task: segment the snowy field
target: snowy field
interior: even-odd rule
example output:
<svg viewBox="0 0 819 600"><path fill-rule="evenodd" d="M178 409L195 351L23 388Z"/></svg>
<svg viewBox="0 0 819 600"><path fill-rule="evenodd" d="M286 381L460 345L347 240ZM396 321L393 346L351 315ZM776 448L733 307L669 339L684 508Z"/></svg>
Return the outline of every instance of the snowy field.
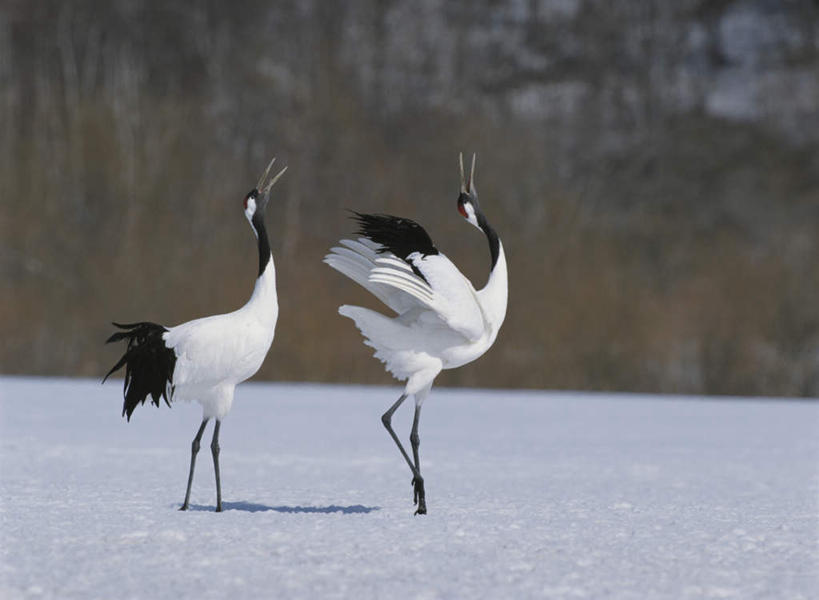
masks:
<svg viewBox="0 0 819 600"><path fill-rule="evenodd" d="M121 382L0 377L0 598L82 599L283 598L726 598L819 599L819 403L778 400L719 400L641 396L434 389L421 417L421 454L430 514L413 517L411 476L378 417L400 393L398 388L247 384L238 388L234 409L221 430L224 513L211 512L215 501L209 427L200 453L190 512L181 512L191 443L200 419L198 404L138 408L130 424L121 418ZM412 410L407 402L393 421L402 439L408 438Z"/></svg>

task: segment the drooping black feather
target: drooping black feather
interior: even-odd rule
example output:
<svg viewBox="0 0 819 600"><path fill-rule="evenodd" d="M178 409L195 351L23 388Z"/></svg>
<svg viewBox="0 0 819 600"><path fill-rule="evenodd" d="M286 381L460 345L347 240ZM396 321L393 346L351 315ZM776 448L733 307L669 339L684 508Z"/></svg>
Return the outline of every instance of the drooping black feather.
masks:
<svg viewBox="0 0 819 600"><path fill-rule="evenodd" d="M144 403L149 394L152 399L152 403L158 407L160 396L169 407L173 391L172 382L176 359L174 351L165 345L162 335L168 330L160 325L148 322L129 324L112 323L123 331L113 333L105 343L127 340L128 345L124 354L106 375L103 382L113 373L125 366L123 415L129 420L136 406Z"/></svg>
<svg viewBox="0 0 819 600"><path fill-rule="evenodd" d="M440 254L430 237L421 225L409 219L382 214L365 214L354 212L360 227L357 233L366 237L381 246L380 253L390 252L408 263L416 275L427 281L424 276L413 263L406 259L410 254L417 252L424 256Z"/></svg>

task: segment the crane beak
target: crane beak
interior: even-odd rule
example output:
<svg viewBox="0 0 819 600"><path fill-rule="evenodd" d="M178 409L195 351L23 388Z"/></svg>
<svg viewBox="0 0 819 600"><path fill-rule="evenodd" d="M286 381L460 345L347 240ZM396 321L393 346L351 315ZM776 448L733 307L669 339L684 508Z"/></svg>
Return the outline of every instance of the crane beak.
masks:
<svg viewBox="0 0 819 600"><path fill-rule="evenodd" d="M459 153L460 183L460 192L471 195L475 195L475 175L476 155L474 152L472 158L470 174L468 179L465 179L462 153Z"/></svg>
<svg viewBox="0 0 819 600"><path fill-rule="evenodd" d="M269 175L271 169L276 160L275 156L269 164L257 184L256 189L259 190L262 197L262 205L265 206L269 200L269 194L272 187L285 172L288 169L286 165L282 170L266 183L265 182Z"/></svg>
<svg viewBox="0 0 819 600"><path fill-rule="evenodd" d="M276 160L276 157L273 157L262 175L259 180L256 186L256 190L261 190L263 186L265 181L267 178L272 167Z"/></svg>

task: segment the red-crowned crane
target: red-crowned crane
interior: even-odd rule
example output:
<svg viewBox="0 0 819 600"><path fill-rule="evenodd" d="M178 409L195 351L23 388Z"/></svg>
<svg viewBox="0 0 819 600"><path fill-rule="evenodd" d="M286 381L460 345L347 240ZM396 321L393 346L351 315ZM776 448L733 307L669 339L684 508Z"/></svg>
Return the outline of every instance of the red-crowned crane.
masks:
<svg viewBox="0 0 819 600"><path fill-rule="evenodd" d="M275 267L264 222L264 215L272 187L285 171L286 167L268 181L275 158L270 162L255 188L244 197L244 212L257 239L259 262L258 276L251 296L245 305L233 312L196 319L170 328L150 322L114 325L122 330L111 335L107 342L127 341L127 348L124 354L108 373L105 378L125 366L123 415L129 420L135 408L151 396L153 405L159 406L161 397L169 407L171 400L199 401L204 412L201 424L192 443L190 467L185 498L180 510L188 510L196 459L202 436L209 419L215 419L211 445L216 485L216 512L222 511L219 459L219 434L221 422L231 409L236 385L252 376L260 367L272 343L278 316L278 305Z"/></svg>
<svg viewBox="0 0 819 600"><path fill-rule="evenodd" d="M425 489L420 467L418 426L421 408L440 370L455 368L475 360L486 352L495 340L506 314L508 292L506 260L502 244L480 208L475 185L475 158L474 154L469 178L465 181L462 154L459 158L461 185L456 207L462 216L486 235L492 259L488 283L478 291L449 259L438 251L426 231L412 220L386 215L356 213L361 238L354 240L343 239L324 259L327 264L361 285L398 315L391 317L366 308L344 305L339 308L339 313L353 320L365 338L365 343L375 349L375 355L398 380L407 380L402 395L382 416L382 421L412 471L416 514L426 514ZM415 412L410 438L413 460L408 455L391 426L392 415L410 394L415 398Z"/></svg>

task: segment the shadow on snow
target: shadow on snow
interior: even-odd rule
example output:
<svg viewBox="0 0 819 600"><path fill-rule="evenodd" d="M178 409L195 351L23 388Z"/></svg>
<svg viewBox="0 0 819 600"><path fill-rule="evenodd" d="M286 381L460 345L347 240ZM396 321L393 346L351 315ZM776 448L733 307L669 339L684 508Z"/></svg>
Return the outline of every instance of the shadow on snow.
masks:
<svg viewBox="0 0 819 600"><path fill-rule="evenodd" d="M273 511L283 513L315 513L328 514L332 513L351 514L366 514L371 512L380 510L380 507L374 506L355 505L343 506L338 505L318 506L270 506L248 502L241 501L237 502L222 502L223 511L227 511L234 510L248 512L260 512ZM203 505L190 504L189 510L194 511L215 511L215 506L211 505L207 506Z"/></svg>

